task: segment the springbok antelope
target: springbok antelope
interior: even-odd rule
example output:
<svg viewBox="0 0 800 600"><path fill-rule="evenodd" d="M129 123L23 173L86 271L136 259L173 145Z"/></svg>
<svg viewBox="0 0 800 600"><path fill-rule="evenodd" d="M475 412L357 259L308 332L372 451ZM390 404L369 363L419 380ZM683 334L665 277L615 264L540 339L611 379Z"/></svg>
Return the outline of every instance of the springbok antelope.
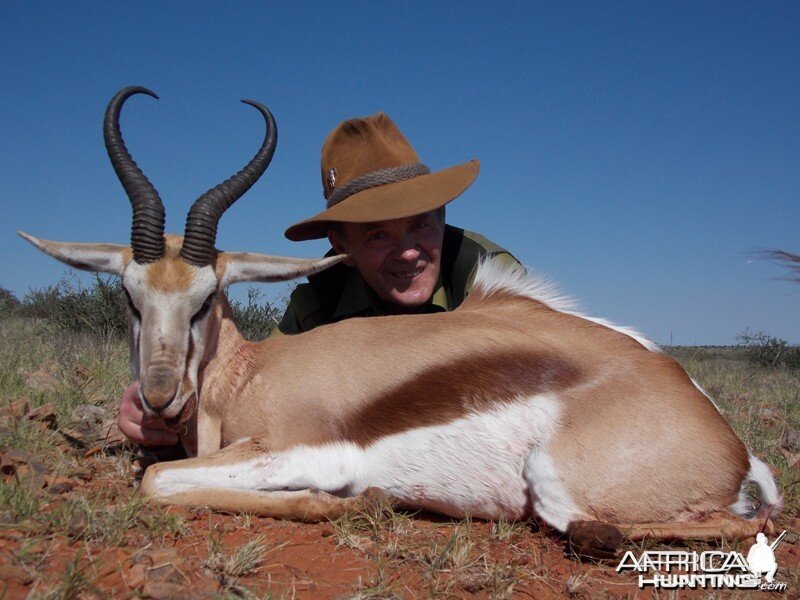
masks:
<svg viewBox="0 0 800 600"><path fill-rule="evenodd" d="M718 510L753 517L744 489L752 481L760 487L761 517L779 509L782 500L767 466L749 453L711 401L673 360L634 332L579 314L547 284L488 261L479 267L471 294L459 308L449 313L347 320L296 336L282 336L259 343L246 342L237 331L223 288L238 281L275 281L312 273L340 259L302 260L217 251L214 245L219 216L266 170L276 144L276 123L267 108L249 100L268 122L264 143L252 161L235 176L200 197L190 210L184 237L164 235L164 210L156 191L132 160L123 143L118 124L122 104L132 94L153 92L136 86L120 91L110 102L104 121L105 142L113 165L134 207L131 246L52 242L20 233L38 248L73 267L119 275L129 300L131 365L144 409L176 425L196 422L197 457L148 467L141 488L154 501L309 520L332 517L357 507L361 493L375 488L404 506L427 509L457 517L522 519L535 516L562 532L594 519L619 525L629 535L693 536L754 535L760 522L733 517L698 520Z"/></svg>

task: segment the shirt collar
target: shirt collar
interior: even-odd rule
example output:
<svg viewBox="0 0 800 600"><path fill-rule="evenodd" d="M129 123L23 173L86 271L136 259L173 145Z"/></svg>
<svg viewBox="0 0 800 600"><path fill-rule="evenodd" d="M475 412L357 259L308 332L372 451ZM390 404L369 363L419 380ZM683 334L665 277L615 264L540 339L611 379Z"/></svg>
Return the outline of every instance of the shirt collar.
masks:
<svg viewBox="0 0 800 600"><path fill-rule="evenodd" d="M347 277L342 293L332 316L334 321L355 316L378 315L386 315L381 299L377 295L366 283L356 268L347 267ZM418 312L429 312L448 311L450 303L444 284L441 270L430 302L420 308Z"/></svg>

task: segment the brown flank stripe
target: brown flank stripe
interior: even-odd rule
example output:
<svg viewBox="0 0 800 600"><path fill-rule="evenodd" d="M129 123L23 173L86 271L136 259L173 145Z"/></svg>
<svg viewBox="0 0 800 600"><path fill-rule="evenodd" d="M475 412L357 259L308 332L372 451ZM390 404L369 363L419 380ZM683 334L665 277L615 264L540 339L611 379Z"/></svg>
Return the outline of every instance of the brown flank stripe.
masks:
<svg viewBox="0 0 800 600"><path fill-rule="evenodd" d="M363 408L350 419L343 432L343 438L364 447L384 437L421 427L445 424L468 415L487 411L499 405L511 403L538 394L575 385L583 377L579 367L555 355L529 352L506 352L484 356L469 356L450 364L433 366L416 375Z"/></svg>

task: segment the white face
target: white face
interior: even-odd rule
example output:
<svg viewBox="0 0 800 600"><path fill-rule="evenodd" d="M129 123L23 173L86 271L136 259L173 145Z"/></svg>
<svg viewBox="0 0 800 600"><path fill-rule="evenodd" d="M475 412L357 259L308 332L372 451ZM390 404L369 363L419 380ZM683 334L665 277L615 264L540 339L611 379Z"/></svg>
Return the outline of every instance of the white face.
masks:
<svg viewBox="0 0 800 600"><path fill-rule="evenodd" d="M218 285L212 266L199 268L184 264L183 268L190 271L191 277L188 285L153 285L155 279L148 271L152 265L140 265L132 261L127 266L123 275L122 284L129 300L130 316L130 345L133 374L140 380L139 394L146 412L160 416L169 424L177 426L189 418L191 414L181 414L184 408L197 391L197 371L204 352L208 320Z"/></svg>
<svg viewBox="0 0 800 600"><path fill-rule="evenodd" d="M111 244L74 243L45 240L20 232L21 236L42 251L72 267L90 271L110 273L121 277L130 308L129 331L132 375L140 380L140 395L144 409L150 415L158 415L177 428L191 418L197 397L198 371L205 352L208 336L214 329L215 299L222 290L237 282L266 282L284 281L318 272L348 258L344 256L316 259L299 259L251 253L217 253L214 265L199 267L189 264L180 257L182 237L167 234L165 256L148 264L135 263L129 247Z"/></svg>

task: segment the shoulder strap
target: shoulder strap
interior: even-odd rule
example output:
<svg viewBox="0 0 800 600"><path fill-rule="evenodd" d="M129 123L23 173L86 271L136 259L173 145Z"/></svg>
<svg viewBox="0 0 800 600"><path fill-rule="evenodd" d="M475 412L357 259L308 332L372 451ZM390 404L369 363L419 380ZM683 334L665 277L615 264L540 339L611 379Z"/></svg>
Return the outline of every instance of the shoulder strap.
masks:
<svg viewBox="0 0 800 600"><path fill-rule="evenodd" d="M445 280L445 285L448 289L451 310L460 305L465 299L478 263L483 257L506 253L506 250L479 234L467 231L447 224L445 232L442 255L442 267Z"/></svg>
<svg viewBox="0 0 800 600"><path fill-rule="evenodd" d="M318 306L314 308L320 311L322 322L327 323L331 322L332 316L341 297L347 278L347 271L348 267L342 263L340 263L307 278L311 288L315 293ZM332 248L325 256L334 256L335 252Z"/></svg>

